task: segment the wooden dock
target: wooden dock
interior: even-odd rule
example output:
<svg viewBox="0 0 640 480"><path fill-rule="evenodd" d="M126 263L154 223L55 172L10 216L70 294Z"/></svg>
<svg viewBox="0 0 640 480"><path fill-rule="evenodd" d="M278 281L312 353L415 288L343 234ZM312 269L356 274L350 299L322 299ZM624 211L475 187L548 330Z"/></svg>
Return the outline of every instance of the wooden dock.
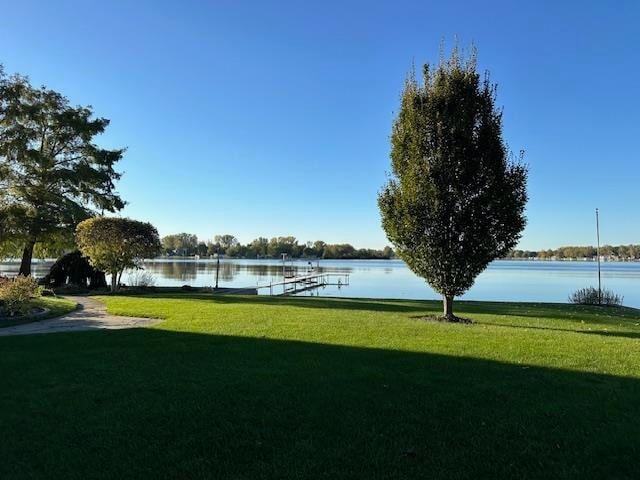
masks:
<svg viewBox="0 0 640 480"><path fill-rule="evenodd" d="M349 285L349 273L327 272L311 272L303 275L287 275L282 281L272 282L267 285L258 286L257 289L264 289L269 288L269 295L293 295L303 292L326 286L344 286Z"/></svg>

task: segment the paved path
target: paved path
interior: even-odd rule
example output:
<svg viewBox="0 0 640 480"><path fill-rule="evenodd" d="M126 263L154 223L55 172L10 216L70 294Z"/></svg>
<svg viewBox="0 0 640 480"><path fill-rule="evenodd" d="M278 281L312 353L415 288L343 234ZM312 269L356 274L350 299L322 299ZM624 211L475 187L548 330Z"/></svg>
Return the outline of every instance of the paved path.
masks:
<svg viewBox="0 0 640 480"><path fill-rule="evenodd" d="M0 329L0 336L32 334L74 331L83 331L101 329L122 329L148 326L162 321L155 319L117 316L111 315L106 312L106 306L94 298L83 296L65 296L65 298L79 304L79 308L75 311L63 316Z"/></svg>

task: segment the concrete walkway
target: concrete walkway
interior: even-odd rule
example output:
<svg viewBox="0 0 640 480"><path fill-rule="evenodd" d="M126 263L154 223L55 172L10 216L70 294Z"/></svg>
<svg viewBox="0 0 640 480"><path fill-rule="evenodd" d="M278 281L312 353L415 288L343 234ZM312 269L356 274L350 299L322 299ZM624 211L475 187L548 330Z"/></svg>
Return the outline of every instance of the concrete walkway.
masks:
<svg viewBox="0 0 640 480"><path fill-rule="evenodd" d="M155 319L115 316L107 313L105 305L94 298L83 296L65 296L66 299L76 302L80 307L75 311L63 316L4 328L0 328L0 336L33 334L104 329L120 329L142 327L158 323L162 320Z"/></svg>

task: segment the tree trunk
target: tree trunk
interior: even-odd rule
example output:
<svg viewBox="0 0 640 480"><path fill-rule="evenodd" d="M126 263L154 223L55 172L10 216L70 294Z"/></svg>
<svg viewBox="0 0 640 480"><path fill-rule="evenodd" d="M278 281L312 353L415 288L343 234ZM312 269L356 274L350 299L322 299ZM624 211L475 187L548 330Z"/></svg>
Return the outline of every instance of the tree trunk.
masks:
<svg viewBox="0 0 640 480"><path fill-rule="evenodd" d="M449 321L453 320L455 318L453 314L453 301L454 297L450 295L443 295L443 314L445 319Z"/></svg>
<svg viewBox="0 0 640 480"><path fill-rule="evenodd" d="M111 292L115 292L117 289L117 272L113 272L111 278Z"/></svg>
<svg viewBox="0 0 640 480"><path fill-rule="evenodd" d="M29 276L31 273L31 265L34 247L35 245L35 240L29 240L26 244L23 250L22 258L20 267L18 275Z"/></svg>

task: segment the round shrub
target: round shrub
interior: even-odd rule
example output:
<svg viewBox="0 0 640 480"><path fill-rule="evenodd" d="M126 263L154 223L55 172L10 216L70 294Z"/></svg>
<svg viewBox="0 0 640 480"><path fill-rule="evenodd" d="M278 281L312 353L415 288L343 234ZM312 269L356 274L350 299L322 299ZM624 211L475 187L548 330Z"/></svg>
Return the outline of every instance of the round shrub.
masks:
<svg viewBox="0 0 640 480"><path fill-rule="evenodd" d="M32 299L40 295L41 290L35 278L28 276L19 276L12 280L7 279L0 281L0 299L2 311L2 315L7 316L12 316L27 313Z"/></svg>

